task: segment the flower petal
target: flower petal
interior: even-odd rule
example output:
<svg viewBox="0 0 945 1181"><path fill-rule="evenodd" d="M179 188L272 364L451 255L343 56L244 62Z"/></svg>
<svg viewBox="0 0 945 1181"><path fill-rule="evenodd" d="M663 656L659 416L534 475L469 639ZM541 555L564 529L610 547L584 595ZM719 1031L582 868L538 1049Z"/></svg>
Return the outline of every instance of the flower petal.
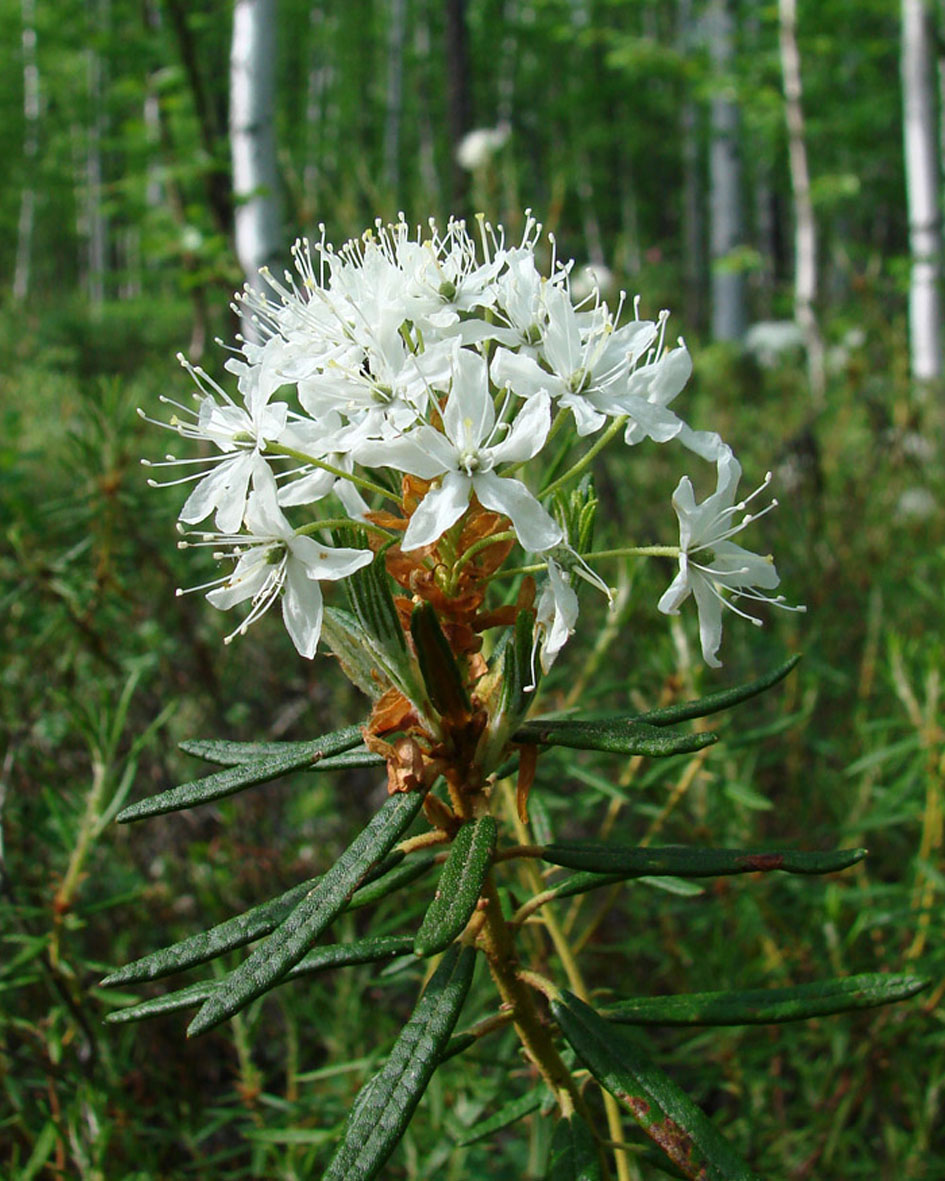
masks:
<svg viewBox="0 0 945 1181"><path fill-rule="evenodd" d="M287 629L298 652L306 659L313 659L321 631L323 612L323 600L320 585L316 579L306 576L306 569L299 563L290 559L287 565L285 592L282 601L283 618Z"/></svg>
<svg viewBox="0 0 945 1181"><path fill-rule="evenodd" d="M475 475L471 483L481 504L510 518L517 537L525 550L539 553L560 543L564 538L562 530L523 483L512 478L501 478L492 471Z"/></svg>
<svg viewBox="0 0 945 1181"><path fill-rule="evenodd" d="M415 511L402 541L401 548L405 551L419 548L433 543L462 516L469 503L472 481L466 476L457 472L447 472L440 486L430 490Z"/></svg>

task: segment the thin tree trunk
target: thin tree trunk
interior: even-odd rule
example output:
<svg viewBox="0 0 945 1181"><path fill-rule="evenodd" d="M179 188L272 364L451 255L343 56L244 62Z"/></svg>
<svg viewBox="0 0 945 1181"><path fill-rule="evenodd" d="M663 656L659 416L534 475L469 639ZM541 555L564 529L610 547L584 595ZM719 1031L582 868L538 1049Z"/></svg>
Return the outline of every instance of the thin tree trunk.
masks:
<svg viewBox="0 0 945 1181"><path fill-rule="evenodd" d="M734 57L733 21L727 0L712 0L705 21L715 82L710 111L710 237L712 305L712 335L716 340L737 341L744 335L746 319L744 272L738 264L736 250L743 242L743 226L738 108L729 75Z"/></svg>
<svg viewBox="0 0 945 1181"><path fill-rule="evenodd" d="M815 404L822 404L825 388L824 348L815 312L817 284L817 255L816 226L811 194L802 103L802 86L796 32L796 0L779 0L779 42L784 91L791 181L794 204L795 236L795 281L794 304L795 318L803 333L807 355L810 390Z"/></svg>
<svg viewBox="0 0 945 1181"><path fill-rule="evenodd" d="M310 10L309 31L311 46L309 55L310 63L307 79L306 102L306 122L307 132L303 173L303 186L305 219L310 222L315 220L315 213L320 207L321 185L324 174L331 172L335 164L334 154L326 130L337 122L327 102L333 79L333 68L325 53L325 47L333 43L333 33L322 4L314 4Z"/></svg>
<svg viewBox="0 0 945 1181"><path fill-rule="evenodd" d="M24 176L18 221L17 246L12 296L18 301L24 301L29 293L32 264L32 247L36 199L35 174L38 151L38 135L40 108L40 83L36 49L37 43L35 24L35 0L22 0L21 10L22 28L21 40L23 64L24 116L23 160Z"/></svg>
<svg viewBox="0 0 945 1181"><path fill-rule="evenodd" d="M232 227L232 194L230 178L221 159L223 132L213 104L208 97L199 62L199 51L196 45L187 19L188 9L183 0L163 0L176 40L193 102L201 144L209 163L203 175L208 204L217 230L228 238Z"/></svg>
<svg viewBox="0 0 945 1181"><path fill-rule="evenodd" d="M469 176L456 159L455 152L464 135L470 128L471 113L470 92L470 74L466 20L466 0L445 0L445 55L447 76L448 123L451 148L451 194L454 205L454 212L458 215L466 212L469 186Z"/></svg>
<svg viewBox="0 0 945 1181"><path fill-rule="evenodd" d="M704 187L700 164L700 145L698 137L698 110L691 85L686 81L680 109L680 128L683 183L682 200L682 219L684 262L685 318L689 330L702 328L704 317L704 226L703 205ZM676 38L680 53L685 57L693 52L696 39L691 0L679 0L677 11L677 27Z"/></svg>
<svg viewBox="0 0 945 1181"><path fill-rule="evenodd" d="M88 48L87 53L87 79L90 113L87 129L85 171L87 246L87 293L91 308L96 311L104 305L108 231L103 199L102 143L105 133L105 71L102 58L95 48ZM107 31L109 18L109 0L97 0L93 11L98 33Z"/></svg>
<svg viewBox="0 0 945 1181"><path fill-rule="evenodd" d="M399 199L400 173L400 134L403 99L403 65L406 11L406 0L390 0L388 7L387 82L384 148L384 176L387 189L396 204Z"/></svg>
<svg viewBox="0 0 945 1181"><path fill-rule="evenodd" d="M274 118L275 78L275 0L235 0L230 67L230 127L233 179L235 245L238 259L249 287L260 290L259 268L275 263L282 244L279 205ZM256 340L257 332L248 315L242 317L244 338Z"/></svg>
<svg viewBox="0 0 945 1181"><path fill-rule="evenodd" d="M432 210L438 210L442 204L442 186L439 172L436 165L433 124L431 114L429 92L429 77L424 65L417 73L416 89L418 105L419 171L422 190ZM428 63L430 59L431 41L427 13L423 12L416 17L413 48L416 59L421 63Z"/></svg>
<svg viewBox="0 0 945 1181"><path fill-rule="evenodd" d="M941 271L941 214L939 200L940 175L937 154L932 55L933 33L930 10L922 0L902 0L902 43L901 64L904 112L905 167L912 264L909 299L909 328L912 377L919 382L935 380L942 376L941 320L942 308L939 286Z"/></svg>

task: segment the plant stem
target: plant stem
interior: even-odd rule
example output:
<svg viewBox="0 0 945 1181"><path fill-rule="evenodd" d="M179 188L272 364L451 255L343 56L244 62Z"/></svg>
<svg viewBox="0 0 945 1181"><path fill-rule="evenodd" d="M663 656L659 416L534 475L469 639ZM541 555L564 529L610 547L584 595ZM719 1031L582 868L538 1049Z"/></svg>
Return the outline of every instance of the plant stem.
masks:
<svg viewBox="0 0 945 1181"><path fill-rule="evenodd" d="M483 888L483 898L486 903L486 916L478 942L487 959L492 976L503 1002L512 1014L512 1020L526 1053L541 1075L565 1114L577 1109L585 1112L586 1108L568 1069L562 1060L536 1006L532 989L520 978L517 958L511 931L502 913L501 904L491 869Z"/></svg>
<svg viewBox="0 0 945 1181"><path fill-rule="evenodd" d="M399 497L389 489L373 482L337 467L324 460L316 458L290 447L273 443L269 443L266 448L267 452L296 459L304 463L312 465L366 490L378 494L399 504L402 503Z"/></svg>
<svg viewBox="0 0 945 1181"><path fill-rule="evenodd" d="M541 491L540 495L542 498L547 497L583 471L593 460L596 456L616 435L626 424L628 416L623 415L616 418L590 449L564 474Z"/></svg>

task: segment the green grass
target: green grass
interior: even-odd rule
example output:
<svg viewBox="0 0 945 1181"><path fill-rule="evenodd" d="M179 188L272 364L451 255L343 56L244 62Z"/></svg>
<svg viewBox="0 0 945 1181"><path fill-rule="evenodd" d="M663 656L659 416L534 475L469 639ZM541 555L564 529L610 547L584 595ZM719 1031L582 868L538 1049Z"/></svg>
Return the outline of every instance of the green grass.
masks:
<svg viewBox="0 0 945 1181"><path fill-rule="evenodd" d="M198 597L173 594L202 575L175 547L176 491L148 490L138 460L167 446L134 412L158 413L158 395L187 389L172 356L186 334L185 316L171 306L159 308L146 329L122 307L92 332L73 308L27 326L4 381L0 441L0 705L3 875L0 912L0 1165L9 1178L306 1178L329 1158L332 1135L410 1008L420 969L357 968L290 984L199 1042L186 1042L180 1013L128 1028L104 1025L105 1013L127 997L97 988L108 969L208 926L324 869L384 796L374 775L291 777L192 813L120 828L107 822L111 805L193 777L199 766L176 749L184 737L306 738L358 720L366 710L327 658L302 663L274 619L224 649L224 620ZM945 534L941 397L911 398L902 376L901 334L875 317L866 344L832 376L825 409L814 416L796 370L757 371L720 350L694 350L697 379L680 400L693 426L718 426L742 459L748 489L772 466L781 507L757 526L752 548L775 552L788 599L808 604L807 616L767 612L764 632L729 619L718 674L701 668L693 617L669 627L654 605L671 574L668 561L628 568L631 610L595 655L595 632L607 626L605 612L587 595L580 630L548 680L546 703L634 709L748 680L800 649L806 657L788 682L718 723L723 740L707 753L629 767L594 751L543 754L532 806L558 839L597 836L604 822L627 841L870 847L865 863L827 879L722 880L689 897L631 883L606 912L597 893L557 906L562 923L594 924L580 963L602 996L785 985L865 971L919 972L933 989L900 1007L753 1030L653 1030L648 1036L661 1061L766 1177L836 1181L939 1178L945 1171L940 1123L945 1054L938 986L945 976L939 921L943 890L940 678ZM548 1149L549 1121L536 1115L486 1145L455 1148L464 1129L531 1084L510 1035L501 1034L440 1070L386 1176L415 1178L527 1177ZM674 541L668 498L679 475L679 455L647 445L610 456L597 482L604 508L601 543ZM380 904L371 931L394 931L406 918L401 899ZM364 911L342 916L332 930L339 939L365 932ZM489 1011L486 989L474 993L464 1024ZM932 496L931 516L909 515L918 488Z"/></svg>

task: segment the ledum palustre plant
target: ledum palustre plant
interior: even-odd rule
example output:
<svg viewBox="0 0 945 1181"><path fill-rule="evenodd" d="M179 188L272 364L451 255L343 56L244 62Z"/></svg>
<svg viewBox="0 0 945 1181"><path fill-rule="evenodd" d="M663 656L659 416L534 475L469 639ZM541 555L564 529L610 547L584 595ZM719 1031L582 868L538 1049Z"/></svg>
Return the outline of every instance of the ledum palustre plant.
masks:
<svg viewBox="0 0 945 1181"><path fill-rule="evenodd" d="M654 1158L674 1175L735 1181L756 1177L707 1117L659 1067L631 1026L772 1023L885 1003L913 994L922 984L912 977L866 975L786 989L618 999L613 979L605 1005L595 1005L553 916L553 902L639 878L687 879L762 873L824 874L844 870L866 855L863 849L816 852L538 840L527 825L530 792L558 789L541 783L541 756L550 746L656 758L700 750L717 736L686 724L730 708L780 681L794 661L747 685L633 716L535 716L540 683L577 625L579 583L609 598L607 562L629 556L672 558L678 570L657 606L672 614L693 596L704 660L717 668L725 609L756 624L751 600L782 605L774 563L732 540L771 503L754 511L736 498L741 466L718 434L691 429L671 407L692 369L686 346L666 344L666 312L651 321L593 295L576 305L552 242L546 275L535 262L541 228L528 216L518 246L480 219L473 238L461 221L414 232L404 223L380 225L336 252L324 241L295 249L295 273L246 290L237 301L250 332L226 365L237 381L234 395L184 361L197 386L193 409L176 404L168 426L183 438L211 445L195 458L167 456L172 481L193 485L180 513L185 546L208 546L225 571L199 589L220 610L245 605L237 636L277 601L299 657L312 659L321 640L372 705L365 720L306 742L189 741L183 748L223 769L126 807L117 819L128 822L210 802L297 770L386 769L388 799L331 868L274 899L111 973L109 985L153 980L253 945L233 970L111 1014L119 1022L195 1006L188 1034L204 1034L286 980L339 967L417 957L428 965L416 1006L380 1068L358 1094L323 1177L363 1181L381 1173L439 1064L512 1026L532 1072L532 1088L469 1133L473 1140L542 1108L556 1119L545 1176L556 1181L627 1176L621 1106L654 1143ZM609 444L631 450L645 441L675 449L681 459L715 467L716 490L699 503L685 474L673 495L679 541L594 551L592 461ZM395 893L428 899L422 920L399 932L333 943L331 926L341 914ZM478 963L496 992L493 1013L464 1029L461 1016ZM544 916L558 956L550 971L530 963L522 928ZM528 864L534 895L510 906L504 880ZM323 603L322 583L341 583L346 605Z"/></svg>

